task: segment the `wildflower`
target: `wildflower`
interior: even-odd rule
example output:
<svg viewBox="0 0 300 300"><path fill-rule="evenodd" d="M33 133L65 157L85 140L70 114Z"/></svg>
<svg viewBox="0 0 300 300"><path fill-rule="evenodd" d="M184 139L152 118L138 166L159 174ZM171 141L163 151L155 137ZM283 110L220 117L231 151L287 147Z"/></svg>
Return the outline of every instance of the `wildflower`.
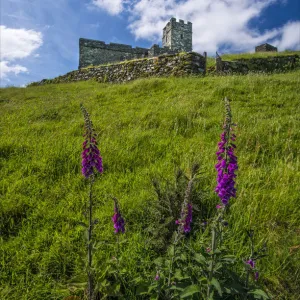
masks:
<svg viewBox="0 0 300 300"><path fill-rule="evenodd" d="M118 199L114 198L114 204L115 202L114 211L114 215L112 216L112 220L114 224L115 232L116 234L120 232L124 233L125 231L125 222L123 218L120 213L118 205L117 200Z"/></svg>
<svg viewBox="0 0 300 300"><path fill-rule="evenodd" d="M84 135L85 139L83 143L82 162L82 173L87 179L94 174L95 168L99 173L103 173L102 156L101 158L100 152L98 148L96 139L97 135L94 130L92 122L88 113L81 103L81 109L83 113L84 117L85 125L85 133Z"/></svg>
<svg viewBox="0 0 300 300"><path fill-rule="evenodd" d="M190 203L186 203L188 204L184 206L181 213L181 219L175 221L176 224L179 225L182 232L187 233L191 231L192 213L192 204Z"/></svg>
<svg viewBox="0 0 300 300"><path fill-rule="evenodd" d="M160 279L159 272L157 272L155 278L153 278L157 281Z"/></svg>
<svg viewBox="0 0 300 300"><path fill-rule="evenodd" d="M193 166L192 173L192 177L188 183L187 189L186 189L183 203L182 204L181 214L181 218L175 221L176 224L179 225L179 231L182 233L188 233L191 231L192 213L192 204L190 201L191 194L193 185L195 178L197 172L199 167L196 163Z"/></svg>
<svg viewBox="0 0 300 300"><path fill-rule="evenodd" d="M207 246L206 251L208 254L211 250L211 248L209 247L208 248Z"/></svg>
<svg viewBox="0 0 300 300"><path fill-rule="evenodd" d="M255 266L255 261L252 259L248 259L250 260L246 261L246 265L247 264L253 269Z"/></svg>
<svg viewBox="0 0 300 300"><path fill-rule="evenodd" d="M236 176L235 172L238 168L237 162L237 158L234 153L234 149L237 147L233 143L237 137L231 132L233 131L232 126L236 124L231 124L231 112L229 103L226 97L225 99L225 106L226 114L225 121L223 126L224 130L221 135L221 140L218 144L218 150L216 153L218 161L215 167L218 173L217 178L217 185L215 190L219 197L223 205L228 205L230 197L236 197L235 181L234 180ZM222 208L222 205L218 204L216 208Z"/></svg>
<svg viewBox="0 0 300 300"><path fill-rule="evenodd" d="M255 272L254 275L254 280L257 281L258 281L259 277L259 272Z"/></svg>

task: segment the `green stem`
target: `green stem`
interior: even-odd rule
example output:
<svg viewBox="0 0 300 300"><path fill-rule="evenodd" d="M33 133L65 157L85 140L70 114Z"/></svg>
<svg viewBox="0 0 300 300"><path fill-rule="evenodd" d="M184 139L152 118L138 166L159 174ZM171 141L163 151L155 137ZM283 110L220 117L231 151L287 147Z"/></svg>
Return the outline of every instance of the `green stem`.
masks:
<svg viewBox="0 0 300 300"><path fill-rule="evenodd" d="M249 278L251 270L249 266L248 266L246 278L245 285L246 290L248 290L249 282ZM251 252L250 259L252 259L254 254L254 245L253 236L250 236L251 248ZM248 299L248 294L246 294L246 299Z"/></svg>
<svg viewBox="0 0 300 300"><path fill-rule="evenodd" d="M94 181L94 175L92 175L90 181L89 201L88 222L89 220L88 235L88 299L91 300L92 300L93 294L93 276L91 268L92 266L92 230L93 226L92 213L92 188Z"/></svg>
<svg viewBox="0 0 300 300"><path fill-rule="evenodd" d="M214 270L215 256L215 252L214 254L216 247L217 241L216 236L217 236L216 232L215 223L212 229L212 249L211 247L212 254L211 263L209 272L209 276L208 280L209 280L208 284L207 293L207 299L211 298L210 297L211 291L211 281L213 277Z"/></svg>

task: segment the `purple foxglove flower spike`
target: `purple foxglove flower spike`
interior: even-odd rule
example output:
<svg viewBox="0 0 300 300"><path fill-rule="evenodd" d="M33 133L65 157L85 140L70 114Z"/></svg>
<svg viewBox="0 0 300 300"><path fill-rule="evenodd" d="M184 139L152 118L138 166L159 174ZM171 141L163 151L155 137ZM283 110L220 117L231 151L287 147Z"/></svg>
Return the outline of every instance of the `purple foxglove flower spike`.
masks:
<svg viewBox="0 0 300 300"><path fill-rule="evenodd" d="M88 113L81 103L81 109L83 113L84 117L85 125L85 133L84 135L85 139L83 143L82 160L82 174L87 178L91 177L94 173L95 169L100 173L103 173L102 156L101 158L100 152L98 148L96 139L97 135L94 130L92 122Z"/></svg>
<svg viewBox="0 0 300 300"><path fill-rule="evenodd" d="M119 210L118 203L116 198L114 198L114 204L115 202L114 209L114 215L112 216L112 220L114 224L115 232L116 234L120 232L125 233L125 222Z"/></svg>
<svg viewBox="0 0 300 300"><path fill-rule="evenodd" d="M180 219L176 220L175 223L180 226L179 227L179 231L182 233L188 233L191 231L192 213L192 203L190 202L190 198L192 190L192 188L195 178L197 172L199 167L196 163L193 167L192 173L192 177L188 184L185 194L184 200L182 206Z"/></svg>
<svg viewBox="0 0 300 300"><path fill-rule="evenodd" d="M218 143L218 150L216 153L218 162L215 167L218 173L217 176L217 185L215 191L218 195L221 201L224 206L228 205L229 201L231 197L236 197L235 180L236 176L235 172L238 168L237 162L237 158L234 153L236 147L233 143L237 137L231 132L233 131L232 126L236 126L232 122L232 117L229 102L225 97L225 121L223 126L224 130L221 135L221 142ZM222 208L219 204L216 208Z"/></svg>

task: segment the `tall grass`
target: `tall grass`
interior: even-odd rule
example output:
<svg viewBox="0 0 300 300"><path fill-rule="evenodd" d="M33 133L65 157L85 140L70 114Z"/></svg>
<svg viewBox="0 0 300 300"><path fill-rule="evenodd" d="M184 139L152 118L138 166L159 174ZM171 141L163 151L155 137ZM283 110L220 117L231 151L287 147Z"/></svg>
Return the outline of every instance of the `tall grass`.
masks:
<svg viewBox="0 0 300 300"><path fill-rule="evenodd" d="M94 194L99 200L93 212L100 221L95 228L95 240L101 241L94 258L98 265L111 258L114 240L113 229L111 222L112 210L111 194L120 199L122 210L127 222L126 238L121 242L123 263L128 273L135 276L149 273L154 251L147 246L144 228L147 218L145 207L157 198L150 179L157 177L174 183L174 174L178 169L189 170L195 161L199 161L203 175L201 179L207 205L213 209L218 201L214 191L216 175L214 169L216 145L222 123L222 99L225 95L232 100L231 105L237 127L237 144L239 163L237 186L237 197L232 203L229 222L232 226L229 247L240 258L247 257L246 229L255 228L258 247L266 240L268 247L268 257L261 262L261 284L274 295L274 299L297 299L299 294L300 272L299 248L300 240L299 186L300 178L299 165L300 115L299 98L300 88L299 71L286 74L195 78L144 79L121 85L102 84L91 82L51 85L23 89L11 88L0 89L0 168L1 172L0 185L0 243L0 299L62 299L70 294L72 287L70 281L74 281L84 273L82 259L86 249L82 238L83 230L79 223L82 219L88 187L80 173L80 158L83 128L83 122L79 108L80 101L91 113L103 159L105 176L95 183ZM193 243L201 239L200 231Z"/></svg>

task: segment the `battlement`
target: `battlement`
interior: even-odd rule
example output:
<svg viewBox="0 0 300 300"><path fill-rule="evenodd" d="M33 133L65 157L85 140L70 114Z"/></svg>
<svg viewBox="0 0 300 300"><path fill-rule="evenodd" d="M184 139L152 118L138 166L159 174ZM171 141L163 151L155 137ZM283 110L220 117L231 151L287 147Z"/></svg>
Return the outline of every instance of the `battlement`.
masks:
<svg viewBox="0 0 300 300"><path fill-rule="evenodd" d="M98 48L116 51L129 51L133 53L143 53L148 50L147 48L137 47L134 48L130 45L125 44L113 43L106 44L105 42L101 41L83 38L80 38L79 41L79 46L81 47L85 47Z"/></svg>
<svg viewBox="0 0 300 300"><path fill-rule="evenodd" d="M176 17L175 19L174 17L170 19L170 20L163 29L164 30L168 28L174 28L180 26L180 27L184 27L188 29L192 29L192 23L188 21L189 22L185 23L184 20L179 19L177 23Z"/></svg>

